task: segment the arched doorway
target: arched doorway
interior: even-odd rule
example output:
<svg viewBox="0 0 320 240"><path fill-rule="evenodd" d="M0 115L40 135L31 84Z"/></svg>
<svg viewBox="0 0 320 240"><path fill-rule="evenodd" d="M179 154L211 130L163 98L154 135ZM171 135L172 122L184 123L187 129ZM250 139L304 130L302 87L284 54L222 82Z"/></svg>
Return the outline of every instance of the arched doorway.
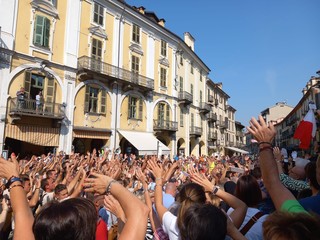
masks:
<svg viewBox="0 0 320 240"><path fill-rule="evenodd" d="M179 155L185 155L185 146L186 148L185 140L181 138L180 138L177 143L177 150Z"/></svg>

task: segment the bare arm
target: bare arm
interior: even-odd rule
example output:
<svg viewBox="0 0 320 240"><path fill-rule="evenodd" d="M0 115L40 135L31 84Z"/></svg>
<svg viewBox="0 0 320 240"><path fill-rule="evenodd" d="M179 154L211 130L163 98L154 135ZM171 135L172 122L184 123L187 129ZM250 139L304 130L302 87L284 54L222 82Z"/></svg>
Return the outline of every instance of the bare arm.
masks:
<svg viewBox="0 0 320 240"><path fill-rule="evenodd" d="M32 231L32 227L34 219L27 200L25 191L21 186L21 182L17 181L11 184L10 196L11 206L13 210L15 217L15 223L14 240L22 239L29 240L34 240L34 236ZM18 176L19 173L14 163L7 161L0 157L0 176L8 179L14 176Z"/></svg>
<svg viewBox="0 0 320 240"><path fill-rule="evenodd" d="M85 191L90 192L94 191L101 194L105 194L107 186L110 190L110 192L119 202L124 211L127 218L127 221L123 229L119 239L144 239L146 231L147 221L149 210L147 206L143 203L136 197L121 185L117 183L113 183L113 178L100 174L92 173L95 178L86 178L84 186L86 187Z"/></svg>
<svg viewBox="0 0 320 240"><path fill-rule="evenodd" d="M265 185L274 203L277 210L280 210L283 203L287 200L294 200L295 198L291 192L285 187L281 183L277 166L276 161L273 154L273 150L271 144L275 136L276 132L274 127L271 122L268 126L262 117L263 116L259 116L259 123L254 117L250 121L250 126L246 128L249 129L248 130L260 144L259 146L260 150L260 165L264 182Z"/></svg>

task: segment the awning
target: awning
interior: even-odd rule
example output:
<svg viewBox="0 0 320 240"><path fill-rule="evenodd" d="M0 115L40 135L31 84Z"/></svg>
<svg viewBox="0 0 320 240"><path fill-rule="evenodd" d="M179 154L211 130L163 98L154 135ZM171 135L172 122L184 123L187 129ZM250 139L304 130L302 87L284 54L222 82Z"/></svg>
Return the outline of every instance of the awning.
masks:
<svg viewBox="0 0 320 240"><path fill-rule="evenodd" d="M82 138L97 139L101 139L108 140L110 136L111 132L110 130L99 129L95 128L89 128L75 127L73 130L73 138Z"/></svg>
<svg viewBox="0 0 320 240"><path fill-rule="evenodd" d="M15 125L7 124L6 127L5 133L6 137L12 138L18 140L30 143L35 145L46 146L58 146L59 144L60 128L51 128L38 126L26 125Z"/></svg>
<svg viewBox="0 0 320 240"><path fill-rule="evenodd" d="M248 154L250 152L234 147L224 147L230 150L244 154Z"/></svg>
<svg viewBox="0 0 320 240"><path fill-rule="evenodd" d="M149 155L166 154L170 154L170 149L159 140L151 133L146 132L126 131L122 130L118 130L119 133L125 138L139 151L139 155L145 155L145 154Z"/></svg>

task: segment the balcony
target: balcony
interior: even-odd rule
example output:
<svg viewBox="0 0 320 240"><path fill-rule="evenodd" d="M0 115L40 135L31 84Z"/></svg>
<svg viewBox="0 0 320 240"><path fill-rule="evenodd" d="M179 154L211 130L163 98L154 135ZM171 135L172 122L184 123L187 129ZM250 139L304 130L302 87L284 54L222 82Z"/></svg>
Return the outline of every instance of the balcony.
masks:
<svg viewBox="0 0 320 240"><path fill-rule="evenodd" d="M188 105L193 103L193 96L189 93L185 91L181 91L183 92L179 92L178 99L179 103L184 103L182 104Z"/></svg>
<svg viewBox="0 0 320 240"><path fill-rule="evenodd" d="M178 122L171 121L165 120L158 120L154 119L153 122L153 127L154 131L167 131L174 132L178 130Z"/></svg>
<svg viewBox="0 0 320 240"><path fill-rule="evenodd" d="M59 119L63 119L65 116L65 106L62 104L47 102L43 103L41 108L37 109L36 108L36 101L32 99L25 99L22 101L20 101L16 98L11 98L9 101L9 114L12 116L33 116L45 118Z"/></svg>
<svg viewBox="0 0 320 240"><path fill-rule="evenodd" d="M202 134L202 129L201 127L191 126L190 129L190 135L196 137L200 137Z"/></svg>
<svg viewBox="0 0 320 240"><path fill-rule="evenodd" d="M200 113L206 114L206 113L210 112L211 108L210 105L205 102L201 102L199 107L200 109L199 108Z"/></svg>
<svg viewBox="0 0 320 240"><path fill-rule="evenodd" d="M208 135L208 139L215 140L217 140L217 133L215 132L209 132Z"/></svg>
<svg viewBox="0 0 320 240"><path fill-rule="evenodd" d="M218 114L211 112L207 115L207 120L210 121L217 121L217 115Z"/></svg>
<svg viewBox="0 0 320 240"><path fill-rule="evenodd" d="M131 71L116 67L116 66L108 64L99 60L85 56L83 56L78 59L78 67L80 74L87 73L90 77L90 74L95 73L110 77L111 79L118 80L124 83L131 84L144 88L147 90L154 90L154 80L150 78L140 75Z"/></svg>
<svg viewBox="0 0 320 240"><path fill-rule="evenodd" d="M220 123L219 124L220 128L225 129L229 128L228 127L228 120L224 120L226 121L219 121Z"/></svg>

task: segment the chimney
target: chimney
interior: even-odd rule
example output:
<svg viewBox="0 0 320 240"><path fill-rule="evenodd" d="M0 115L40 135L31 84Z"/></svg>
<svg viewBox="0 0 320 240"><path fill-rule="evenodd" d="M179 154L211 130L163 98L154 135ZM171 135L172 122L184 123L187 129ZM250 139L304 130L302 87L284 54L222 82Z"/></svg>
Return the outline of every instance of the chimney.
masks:
<svg viewBox="0 0 320 240"><path fill-rule="evenodd" d="M140 13L145 14L145 8L142 6L138 7L137 9Z"/></svg>
<svg viewBox="0 0 320 240"><path fill-rule="evenodd" d="M184 42L190 47L193 52L194 50L194 45L195 39L193 37L189 32L185 32L184 35Z"/></svg>
<svg viewBox="0 0 320 240"><path fill-rule="evenodd" d="M158 24L162 26L163 27L165 27L165 19L161 18L161 20L160 18Z"/></svg>

